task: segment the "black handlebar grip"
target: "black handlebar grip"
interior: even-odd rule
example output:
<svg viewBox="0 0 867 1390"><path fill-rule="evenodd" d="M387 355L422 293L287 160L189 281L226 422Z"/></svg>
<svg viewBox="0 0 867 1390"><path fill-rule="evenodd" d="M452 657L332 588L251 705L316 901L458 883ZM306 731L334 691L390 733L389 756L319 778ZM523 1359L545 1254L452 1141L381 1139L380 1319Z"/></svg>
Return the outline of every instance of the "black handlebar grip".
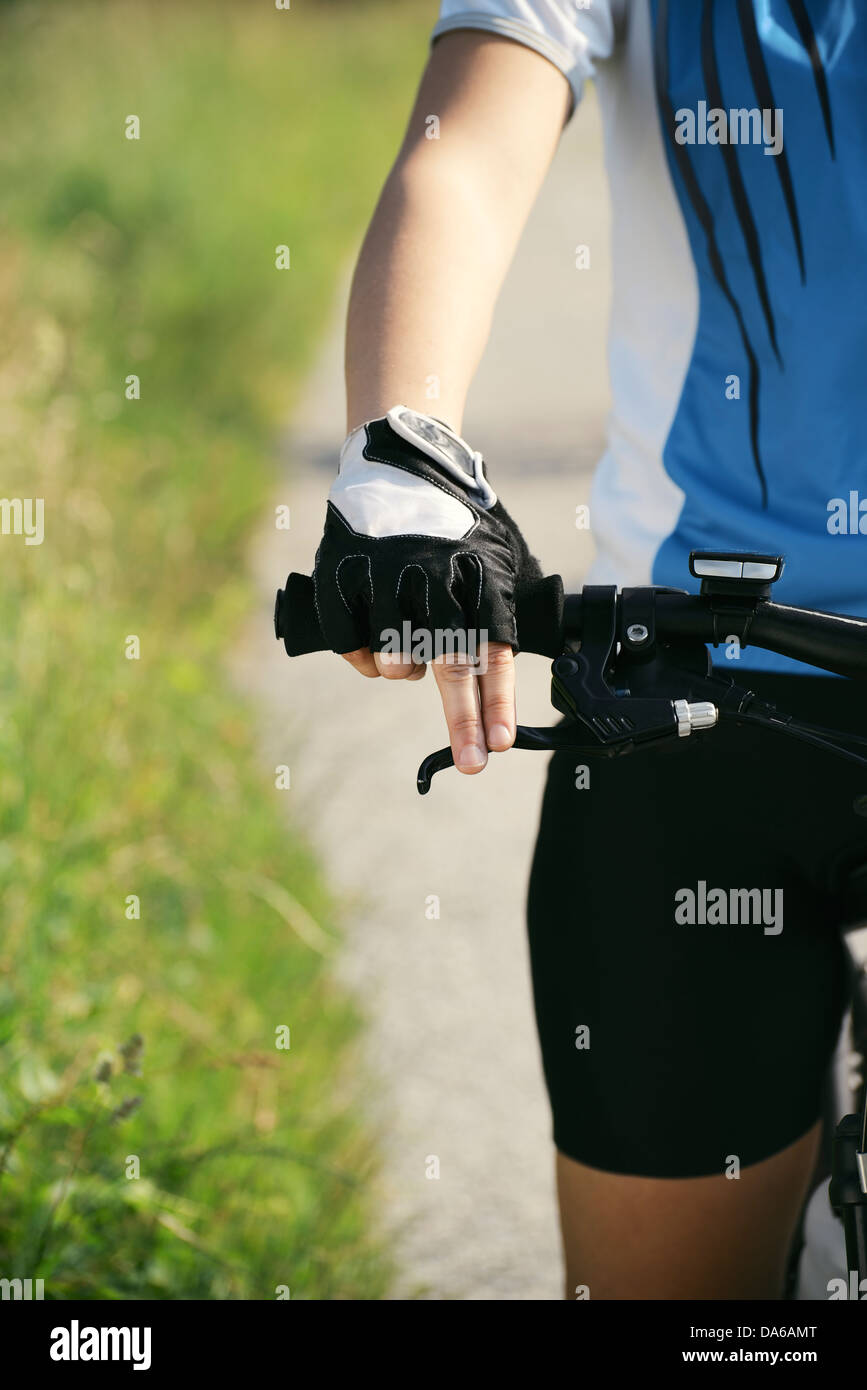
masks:
<svg viewBox="0 0 867 1390"><path fill-rule="evenodd" d="M516 619L520 645L523 650L552 657L557 656L562 649L564 596L562 580L558 574L520 586L516 592ZM314 581L312 577L293 572L288 575L285 588L277 591L274 615L275 637L282 640L289 657L330 649L321 632L315 601Z"/></svg>
<svg viewBox="0 0 867 1390"><path fill-rule="evenodd" d="M288 656L301 656L315 651L328 650L329 646L321 632L315 600L314 579L310 576L294 572L287 577L285 589L277 590L274 617L275 637L283 641Z"/></svg>
<svg viewBox="0 0 867 1390"><path fill-rule="evenodd" d="M519 585L516 591L515 607L518 638L521 650L554 658L562 654L564 638L564 592L562 578L557 574Z"/></svg>

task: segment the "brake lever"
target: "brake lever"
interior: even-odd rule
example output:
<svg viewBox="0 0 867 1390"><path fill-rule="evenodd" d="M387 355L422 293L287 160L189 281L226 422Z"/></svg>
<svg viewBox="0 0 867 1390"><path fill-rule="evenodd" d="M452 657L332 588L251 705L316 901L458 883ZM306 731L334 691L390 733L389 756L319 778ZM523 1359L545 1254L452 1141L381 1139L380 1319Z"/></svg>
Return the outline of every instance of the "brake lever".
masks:
<svg viewBox="0 0 867 1390"><path fill-rule="evenodd" d="M617 657L618 594L614 586L585 586L583 591L581 644L577 649L564 651L552 664L551 704L568 719L564 724L548 727L518 726L514 747L539 751L570 750L581 754L594 753L614 756L626 753L640 745L651 744L717 724L718 711L713 701L691 701L669 694L656 695L622 694L611 685ZM731 695L730 686L714 684L707 676L709 661L705 644L697 644L693 659L704 663L704 681L693 671L674 667L671 653L657 651L654 629L654 590L627 590L627 617L640 611L645 623L630 625L621 650L622 665L632 662L637 675L662 666L675 691L697 686ZM455 764L450 748L426 756L418 770L416 787L425 796L435 773Z"/></svg>
<svg viewBox="0 0 867 1390"><path fill-rule="evenodd" d="M615 739L606 747L580 733L579 726L570 720L559 725L538 727L518 725L512 748L536 751L573 751L580 754L593 753L602 753L610 757L627 753L636 746L629 738ZM424 795L430 790L432 777L438 772L455 765L451 749L447 747L425 757L418 770L417 783L419 794ZM670 718L656 735L656 739L667 737L676 731L676 717L672 709ZM655 740L648 738L642 741L650 742Z"/></svg>
<svg viewBox="0 0 867 1390"><path fill-rule="evenodd" d="M566 724L547 727L517 726L513 748L538 751L558 751L564 749L578 749L574 725ZM419 794L424 795L430 790L432 777L438 772L455 765L451 749L446 747L425 757L418 770L417 783Z"/></svg>

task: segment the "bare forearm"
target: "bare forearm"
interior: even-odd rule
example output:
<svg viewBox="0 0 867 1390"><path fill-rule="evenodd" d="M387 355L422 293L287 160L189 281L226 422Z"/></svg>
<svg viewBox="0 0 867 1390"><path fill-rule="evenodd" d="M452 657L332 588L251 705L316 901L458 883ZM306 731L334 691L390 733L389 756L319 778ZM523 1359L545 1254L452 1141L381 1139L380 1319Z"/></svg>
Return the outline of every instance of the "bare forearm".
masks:
<svg viewBox="0 0 867 1390"><path fill-rule="evenodd" d="M353 282L347 332L346 358L348 430L399 403L443 419L460 431L467 393L486 342L497 297L527 216L552 155L568 106L568 89L560 74L542 59L515 45L468 33L448 35L435 47L401 152L387 182L365 240ZM426 139L426 117L432 113L440 116L440 139ZM504 101L504 92L517 92L521 100Z"/></svg>
<svg viewBox="0 0 867 1390"><path fill-rule="evenodd" d="M473 196L469 173L448 167L438 172L408 169L396 170L388 182L365 243L353 283L347 331L347 388L348 428L381 414L397 402L444 419L459 432L469 385L488 337L492 313L509 258L502 234L482 200Z"/></svg>

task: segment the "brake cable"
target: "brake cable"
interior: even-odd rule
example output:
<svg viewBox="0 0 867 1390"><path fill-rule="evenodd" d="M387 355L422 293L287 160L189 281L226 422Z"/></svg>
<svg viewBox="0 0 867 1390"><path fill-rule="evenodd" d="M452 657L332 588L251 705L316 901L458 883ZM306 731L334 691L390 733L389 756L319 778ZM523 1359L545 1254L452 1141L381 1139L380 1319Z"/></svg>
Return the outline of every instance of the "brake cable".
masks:
<svg viewBox="0 0 867 1390"><path fill-rule="evenodd" d="M762 714L751 715L745 712L738 716L738 723L750 724L784 733L861 766L867 767L867 755L857 753L845 747L842 740L858 743L867 747L867 737L851 734L841 734L837 731L807 724L790 716L773 717L769 718Z"/></svg>

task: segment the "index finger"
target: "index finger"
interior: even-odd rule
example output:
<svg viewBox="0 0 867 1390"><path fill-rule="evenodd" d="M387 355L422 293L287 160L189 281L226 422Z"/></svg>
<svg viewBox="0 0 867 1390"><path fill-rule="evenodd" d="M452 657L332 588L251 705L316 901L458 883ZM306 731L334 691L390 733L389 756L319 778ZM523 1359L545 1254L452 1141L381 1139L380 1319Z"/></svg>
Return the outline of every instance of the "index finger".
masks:
<svg viewBox="0 0 867 1390"><path fill-rule="evenodd" d="M508 644L491 642L481 649L483 674L479 676L482 715L486 736L487 746L493 751L504 751L513 745L516 732L515 680L514 653Z"/></svg>
<svg viewBox="0 0 867 1390"><path fill-rule="evenodd" d="M447 656L439 656L431 663L443 705L455 767L461 772L471 774L481 771L487 763L487 749L481 712L475 663L465 654L452 653Z"/></svg>

